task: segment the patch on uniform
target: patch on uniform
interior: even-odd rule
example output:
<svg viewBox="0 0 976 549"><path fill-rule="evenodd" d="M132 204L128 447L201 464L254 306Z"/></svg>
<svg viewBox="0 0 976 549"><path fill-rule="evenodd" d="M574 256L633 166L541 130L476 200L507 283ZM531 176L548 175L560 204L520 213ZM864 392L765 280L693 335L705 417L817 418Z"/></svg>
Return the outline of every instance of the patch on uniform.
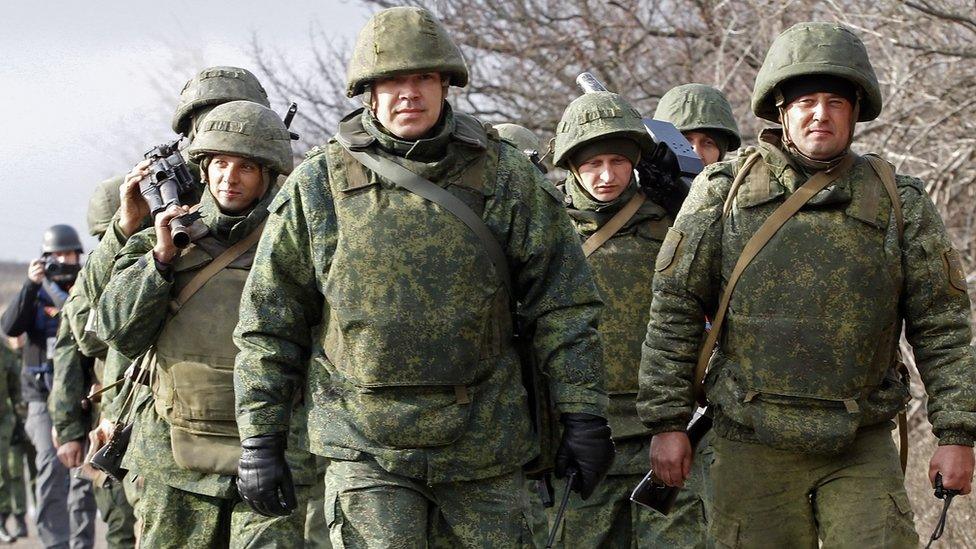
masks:
<svg viewBox="0 0 976 549"><path fill-rule="evenodd" d="M672 227L668 231L661 248L657 256L655 264L655 271L660 272L665 270L672 265L674 259L679 245L684 238L684 234L680 231Z"/></svg>
<svg viewBox="0 0 976 549"><path fill-rule="evenodd" d="M949 249L943 253L943 262L950 284L956 289L963 292L967 292L968 288L964 271L962 267L960 255L958 251L954 249Z"/></svg>

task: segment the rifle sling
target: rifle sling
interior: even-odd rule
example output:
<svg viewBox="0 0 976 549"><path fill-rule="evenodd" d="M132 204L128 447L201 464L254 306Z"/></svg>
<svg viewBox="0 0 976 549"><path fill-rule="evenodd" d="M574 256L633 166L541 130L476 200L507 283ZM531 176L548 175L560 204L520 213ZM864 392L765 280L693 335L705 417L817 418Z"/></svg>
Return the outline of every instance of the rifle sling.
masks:
<svg viewBox="0 0 976 549"><path fill-rule="evenodd" d="M791 218L814 196L839 178L854 164L856 157L853 153L849 153L835 168L819 172L809 179L783 202L766 220L747 242L735 265L723 292L707 338L700 351L696 368L693 389L697 401L702 407L706 405L703 384L709 361L721 331L732 294L736 284L746 268L784 224ZM741 169L735 180L745 177L744 171ZM737 188L736 182L733 182L733 188Z"/></svg>
<svg viewBox="0 0 976 549"><path fill-rule="evenodd" d="M355 159L367 168L392 183L429 201L442 207L461 221L479 238L496 269L499 278L508 292L511 302L515 301L506 255L497 239L478 214L457 197L444 188L414 173L405 167L394 161L364 150L353 150L339 140L339 144Z"/></svg>
<svg viewBox="0 0 976 549"><path fill-rule="evenodd" d="M177 314L193 295L198 291L214 276L229 265L257 243L261 236L265 224L263 221L259 226L245 237L228 248L202 269L182 288L176 298L170 302L171 315Z"/></svg>
<svg viewBox="0 0 976 549"><path fill-rule="evenodd" d="M594 233L584 241L582 248L585 257L588 257L613 236L634 216L646 200L646 196L639 188L634 195L628 202Z"/></svg>

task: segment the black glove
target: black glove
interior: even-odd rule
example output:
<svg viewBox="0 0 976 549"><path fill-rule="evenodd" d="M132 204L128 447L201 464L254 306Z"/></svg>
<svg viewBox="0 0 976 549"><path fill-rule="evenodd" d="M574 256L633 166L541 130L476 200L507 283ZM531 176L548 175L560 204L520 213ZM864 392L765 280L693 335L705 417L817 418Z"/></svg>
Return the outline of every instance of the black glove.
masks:
<svg viewBox="0 0 976 549"><path fill-rule="evenodd" d="M238 468L237 488L241 497L255 512L268 517L289 515L297 506L294 487L290 470L285 459L286 433L275 433L247 438L242 443L242 452Z"/></svg>
<svg viewBox="0 0 976 549"><path fill-rule="evenodd" d="M557 478L564 478L575 470L577 474L572 489L580 494L581 499L585 500L592 494L595 488L606 475L614 461L615 451L610 428L605 418L583 413L566 413L561 416L560 420L563 425L563 434L555 459L555 472Z"/></svg>

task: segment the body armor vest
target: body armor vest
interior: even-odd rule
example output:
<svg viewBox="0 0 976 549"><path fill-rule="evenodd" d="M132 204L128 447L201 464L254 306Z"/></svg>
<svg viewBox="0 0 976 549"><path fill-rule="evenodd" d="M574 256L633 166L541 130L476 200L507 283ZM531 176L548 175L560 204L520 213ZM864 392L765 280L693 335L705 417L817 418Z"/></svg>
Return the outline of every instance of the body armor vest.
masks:
<svg viewBox="0 0 976 549"><path fill-rule="evenodd" d="M781 228L743 274L732 297L718 352L712 357L715 370L727 369L738 391L713 391L708 395L730 419L754 429L760 441L778 448L820 453L836 452L847 445L860 425L860 403L879 386L895 364L900 327L898 308L902 278L900 249L889 198L879 177L863 158L833 186L822 191ZM725 279L748 240L786 197L783 187L772 184L766 166L759 162L751 171L735 199L735 205L725 222L723 249L729 253L722 265Z"/></svg>

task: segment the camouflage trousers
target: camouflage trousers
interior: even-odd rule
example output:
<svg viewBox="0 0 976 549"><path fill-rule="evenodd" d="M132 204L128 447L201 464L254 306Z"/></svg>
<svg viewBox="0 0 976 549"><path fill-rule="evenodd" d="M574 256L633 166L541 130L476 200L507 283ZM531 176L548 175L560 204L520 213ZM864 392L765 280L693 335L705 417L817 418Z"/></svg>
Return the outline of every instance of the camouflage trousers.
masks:
<svg viewBox="0 0 976 549"><path fill-rule="evenodd" d="M855 548L867 547L912 548L919 546L897 452L890 432L891 424L861 429L851 447L842 454L832 456L810 455L778 450L759 444L735 441L717 437L714 442L715 459L711 470L714 492L714 512L710 533L717 547L726 547Z"/></svg>
<svg viewBox="0 0 976 549"><path fill-rule="evenodd" d="M332 549L329 537L328 522L325 515L325 482L324 477L328 462L326 458L316 455L316 470L317 476L316 484L312 485L307 507L307 514L305 526L305 547L309 549Z"/></svg>
<svg viewBox="0 0 976 549"><path fill-rule="evenodd" d="M10 442L16 423L13 413L0 420L0 514L13 514L18 515L25 514L27 510L27 491L24 477L25 463L25 453L24 444L30 444L26 441L11 446Z"/></svg>
<svg viewBox="0 0 976 549"><path fill-rule="evenodd" d="M711 450L707 441L700 445L696 454L691 476L681 491L671 513L665 516L630 501L630 494L645 475L649 466L649 440L637 438L616 441L617 456L612 471L585 502L576 494L571 494L557 540L560 547L571 548L619 548L623 549L646 548L702 548L706 546L706 507L702 495L707 491L706 482ZM556 481L556 501L558 507L565 490L565 481ZM557 511L554 507L548 513L552 519Z"/></svg>
<svg viewBox="0 0 976 549"><path fill-rule="evenodd" d="M512 548L531 547L531 539L526 520L528 505L524 476L520 470L491 478L464 482L452 482L429 485L424 481L393 474L381 468L372 458L365 457L356 461L331 460L325 478L326 488L325 509L330 529L332 545L337 549L374 547L485 548Z"/></svg>
<svg viewBox="0 0 976 549"><path fill-rule="evenodd" d="M100 486L93 487L93 492L95 503L100 515L107 525L106 544L109 549L120 549L136 547L135 529L135 517L132 505L128 501L122 484L110 481Z"/></svg>
<svg viewBox="0 0 976 549"><path fill-rule="evenodd" d="M141 523L140 546L155 549L174 548L206 548L210 549L229 548L299 548L304 546L305 507L308 500L309 486L295 486L299 509L285 517L264 517L254 512L242 501L201 495L177 489L160 483L146 482L139 504Z"/></svg>

